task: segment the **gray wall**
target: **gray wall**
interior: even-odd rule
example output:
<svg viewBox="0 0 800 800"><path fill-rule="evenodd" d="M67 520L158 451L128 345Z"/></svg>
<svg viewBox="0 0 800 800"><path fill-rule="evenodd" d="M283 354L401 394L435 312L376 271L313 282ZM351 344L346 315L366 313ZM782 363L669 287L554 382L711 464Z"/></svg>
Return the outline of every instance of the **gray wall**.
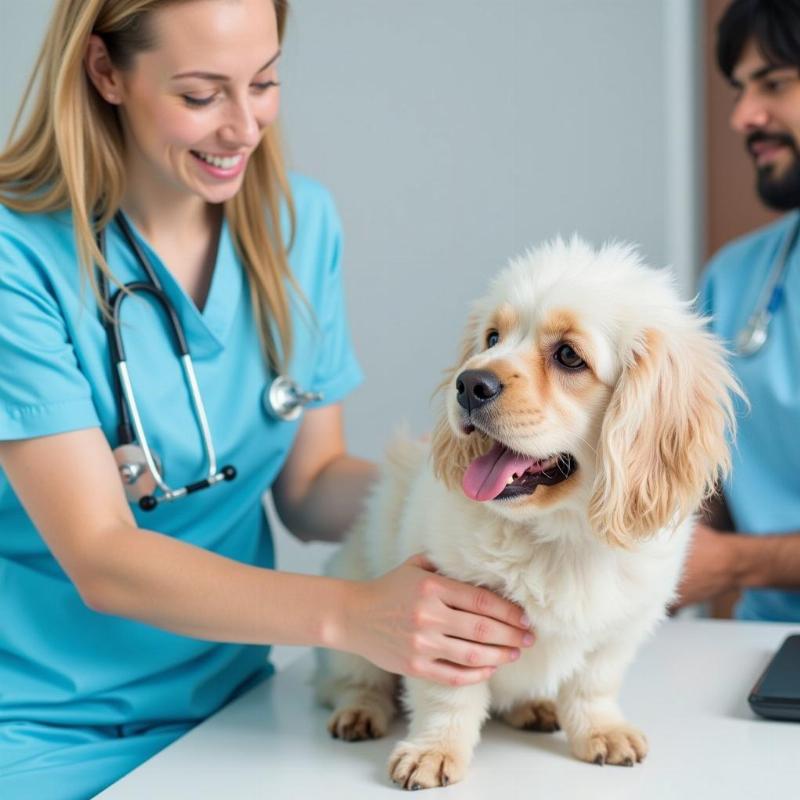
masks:
<svg viewBox="0 0 800 800"><path fill-rule="evenodd" d="M297 0L293 7L282 70L284 126L290 165L325 182L333 190L344 222L347 294L353 335L368 380L347 405L348 431L353 451L375 458L396 425L406 420L414 432L431 428L430 393L453 358L466 309L506 259L545 237L576 231L597 242L613 236L638 241L652 262L676 264L685 292L692 286L697 250L692 72L694 11L690 0L419 0L383 4L371 0ZM3 22L0 39L0 138L5 138L53 0L1 1Z"/></svg>
<svg viewBox="0 0 800 800"><path fill-rule="evenodd" d="M334 191L344 223L347 291L354 337L368 381L346 406L350 437L356 451L375 457L394 426L405 418L416 433L428 430L432 421L429 397L443 370L454 358L466 309L508 257L549 236L577 231L596 242L612 237L636 240L653 263L676 263L686 292L694 280L695 229L688 213L693 202L692 54L693 10L679 0L435 0L377 3L372 0L304 0L295 4L285 49L283 114L291 164L323 181Z"/></svg>
<svg viewBox="0 0 800 800"><path fill-rule="evenodd" d="M467 307L508 258L545 237L577 231L597 242L613 236L638 241L652 262L676 264L685 293L691 293L699 250L697 174L696 5L687 0L411 0L389 3L372 0L295 0L282 69L285 132L291 166L324 181L335 194L345 228L346 289L353 335L368 380L345 405L351 450L376 459L390 434L404 420L416 434L432 428L430 394L454 356ZM0 138L4 140L53 0L0 0ZM290 570L315 571L326 547L303 547L278 531L279 563Z"/></svg>

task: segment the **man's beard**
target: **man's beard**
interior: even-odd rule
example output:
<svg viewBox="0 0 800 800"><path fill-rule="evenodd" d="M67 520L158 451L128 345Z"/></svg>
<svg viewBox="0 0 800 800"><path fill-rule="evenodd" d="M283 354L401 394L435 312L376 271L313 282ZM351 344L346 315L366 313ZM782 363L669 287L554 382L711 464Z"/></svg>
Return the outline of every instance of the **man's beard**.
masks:
<svg viewBox="0 0 800 800"><path fill-rule="evenodd" d="M794 139L787 134L768 135L761 132L756 132L748 138L748 149L751 142L761 140L768 140L778 142L790 148L792 153L792 161L777 178L772 176L776 165L768 164L756 169L756 184L757 192L764 203L771 208L780 211L787 211L800 207L800 152Z"/></svg>

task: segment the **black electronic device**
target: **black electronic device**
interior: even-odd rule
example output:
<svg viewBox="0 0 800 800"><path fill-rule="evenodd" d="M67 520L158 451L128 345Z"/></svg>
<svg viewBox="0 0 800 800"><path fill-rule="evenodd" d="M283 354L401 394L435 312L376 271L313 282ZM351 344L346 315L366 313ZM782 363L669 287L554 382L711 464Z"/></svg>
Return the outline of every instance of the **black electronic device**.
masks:
<svg viewBox="0 0 800 800"><path fill-rule="evenodd" d="M761 716L772 719L800 721L800 635L791 635L786 638L769 663L748 697L748 701L753 711Z"/></svg>

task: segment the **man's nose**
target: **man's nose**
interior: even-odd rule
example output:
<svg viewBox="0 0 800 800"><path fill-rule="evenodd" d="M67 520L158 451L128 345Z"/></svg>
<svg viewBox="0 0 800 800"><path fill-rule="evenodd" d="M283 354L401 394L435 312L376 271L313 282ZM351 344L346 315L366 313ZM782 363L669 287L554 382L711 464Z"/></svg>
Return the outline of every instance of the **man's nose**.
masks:
<svg viewBox="0 0 800 800"><path fill-rule="evenodd" d="M770 119L770 113L764 102L745 90L735 104L730 117L730 126L739 133L748 133L754 130L765 128Z"/></svg>

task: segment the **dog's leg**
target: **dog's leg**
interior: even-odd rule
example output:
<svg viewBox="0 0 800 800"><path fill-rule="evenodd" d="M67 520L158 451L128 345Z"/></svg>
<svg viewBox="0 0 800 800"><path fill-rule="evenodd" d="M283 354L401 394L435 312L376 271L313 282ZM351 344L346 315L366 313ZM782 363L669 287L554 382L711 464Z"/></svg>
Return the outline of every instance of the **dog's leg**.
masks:
<svg viewBox="0 0 800 800"><path fill-rule="evenodd" d="M623 674L635 651L635 642L627 641L607 644L590 654L579 671L560 688L558 696L559 720L566 733L573 753L580 759L600 765L607 764L630 766L642 761L649 750L645 735L626 721L616 701Z"/></svg>
<svg viewBox="0 0 800 800"><path fill-rule="evenodd" d="M560 730L555 701L546 699L536 698L523 701L509 709L499 713L499 717L513 727L523 730L542 732L554 732Z"/></svg>
<svg viewBox="0 0 800 800"><path fill-rule="evenodd" d="M317 671L314 680L318 701L334 709L327 726L332 736L348 741L379 738L385 735L396 712L394 696L398 677L384 671L362 658L351 654L333 651L318 651Z"/></svg>
<svg viewBox="0 0 800 800"><path fill-rule="evenodd" d="M457 782L464 777L480 734L480 729L488 714L490 695L488 684L484 683L465 687L451 688L415 679L406 679L406 691L405 702L410 712L411 720L407 739L396 746L389 760L389 773L392 780L406 789L431 788Z"/></svg>

